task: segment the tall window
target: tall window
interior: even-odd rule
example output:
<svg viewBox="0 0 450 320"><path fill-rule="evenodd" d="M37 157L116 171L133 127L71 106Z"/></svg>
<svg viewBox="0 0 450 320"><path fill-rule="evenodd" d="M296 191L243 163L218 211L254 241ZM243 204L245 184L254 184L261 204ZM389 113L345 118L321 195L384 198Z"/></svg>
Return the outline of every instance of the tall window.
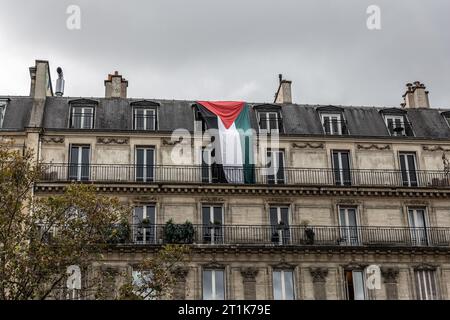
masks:
<svg viewBox="0 0 450 320"><path fill-rule="evenodd" d="M3 126L3 123L6 111L6 105L7 105L6 101L0 101L0 128L4 127Z"/></svg>
<svg viewBox="0 0 450 320"><path fill-rule="evenodd" d="M156 117L157 114L155 109L142 108L135 108L134 111L134 129L137 130L143 130L152 131L156 130L157 116Z"/></svg>
<svg viewBox="0 0 450 320"><path fill-rule="evenodd" d="M141 182L150 182L154 181L155 161L155 149L152 147L137 147L136 150L135 160L136 170L136 181Z"/></svg>
<svg viewBox="0 0 450 320"><path fill-rule="evenodd" d="M269 149L267 152L267 180L269 184L285 184L285 161L284 150L276 150Z"/></svg>
<svg viewBox="0 0 450 320"><path fill-rule="evenodd" d="M426 246L428 243L428 236L426 226L426 212L425 208L408 208L408 217L409 223L411 230L411 236L412 244L418 246Z"/></svg>
<svg viewBox="0 0 450 320"><path fill-rule="evenodd" d="M359 233L357 219L357 209L354 207L339 207L339 209L340 237L341 235L340 243L343 245L359 245Z"/></svg>
<svg viewBox="0 0 450 320"><path fill-rule="evenodd" d="M400 153L399 156L401 173L402 177L403 185L406 186L413 187L418 186L417 171L417 166L416 157L415 153Z"/></svg>
<svg viewBox="0 0 450 320"><path fill-rule="evenodd" d="M84 181L88 181L90 178L90 145L71 145L70 150L69 175L69 180Z"/></svg>
<svg viewBox="0 0 450 320"><path fill-rule="evenodd" d="M134 209L133 221L134 239L135 243L143 244L148 243L156 243L156 208L154 204L147 204L149 205L136 206Z"/></svg>
<svg viewBox="0 0 450 320"><path fill-rule="evenodd" d="M203 300L224 300L225 296L225 287L224 270L216 269L209 270L203 270Z"/></svg>
<svg viewBox="0 0 450 320"><path fill-rule="evenodd" d="M269 132L278 132L280 131L280 127L281 119L279 112L274 111L268 112L264 112L260 111L259 113L258 111L259 121L259 126L260 130L266 130Z"/></svg>
<svg viewBox="0 0 450 320"><path fill-rule="evenodd" d="M223 235L224 237L223 226L224 221L223 212L223 207L220 205L203 205L202 208L203 237L204 242L214 244L220 243L218 244L223 243Z"/></svg>
<svg viewBox="0 0 450 320"><path fill-rule="evenodd" d="M149 271L132 270L132 278L133 292L135 295L140 296L145 300L152 300L153 298L151 287L150 285L152 276L151 272Z"/></svg>
<svg viewBox="0 0 450 320"><path fill-rule="evenodd" d="M351 181L350 160L350 155L349 151L332 151L333 170L334 168L335 184L337 185L346 186L351 185Z"/></svg>
<svg viewBox="0 0 450 320"><path fill-rule="evenodd" d="M292 270L274 270L273 273L273 296L275 300L294 300L294 279Z"/></svg>
<svg viewBox="0 0 450 320"><path fill-rule="evenodd" d="M285 206L271 206L269 209L269 215L270 223L272 227L272 242L276 244L288 244L290 241L289 215L289 207Z"/></svg>
<svg viewBox="0 0 450 320"><path fill-rule="evenodd" d="M364 279L365 279L365 270L345 270L345 280L347 299L350 300L367 300L367 293Z"/></svg>
<svg viewBox="0 0 450 320"><path fill-rule="evenodd" d="M405 115L385 115L384 117L386 125L391 136L412 136L414 135L412 131L412 129Z"/></svg>
<svg viewBox="0 0 450 320"><path fill-rule="evenodd" d="M344 120L342 114L338 113L322 113L321 115L321 119L323 127L325 134L332 135L338 135L347 134L347 128Z"/></svg>
<svg viewBox="0 0 450 320"><path fill-rule="evenodd" d="M81 107L73 106L71 109L70 128L77 129L91 129L93 128L94 118L94 107Z"/></svg>
<svg viewBox="0 0 450 320"><path fill-rule="evenodd" d="M414 275L415 278L416 294L418 300L435 300L439 299L438 292L436 277L436 272L433 270L415 270Z"/></svg>

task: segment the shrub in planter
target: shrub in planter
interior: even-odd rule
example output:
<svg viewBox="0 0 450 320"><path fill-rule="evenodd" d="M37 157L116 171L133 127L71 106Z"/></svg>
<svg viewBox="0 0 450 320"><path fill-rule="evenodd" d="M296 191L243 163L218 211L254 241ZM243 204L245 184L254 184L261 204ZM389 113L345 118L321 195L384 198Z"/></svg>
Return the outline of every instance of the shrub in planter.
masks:
<svg viewBox="0 0 450 320"><path fill-rule="evenodd" d="M166 243L173 244L188 244L193 243L195 230L191 222L187 221L183 224L175 224L172 219L167 221L164 229L164 239Z"/></svg>
<svg viewBox="0 0 450 320"><path fill-rule="evenodd" d="M126 243L130 238L131 231L130 228L128 221L123 221L119 223L118 224L112 225L106 230L107 234L107 243L109 244L113 244Z"/></svg>

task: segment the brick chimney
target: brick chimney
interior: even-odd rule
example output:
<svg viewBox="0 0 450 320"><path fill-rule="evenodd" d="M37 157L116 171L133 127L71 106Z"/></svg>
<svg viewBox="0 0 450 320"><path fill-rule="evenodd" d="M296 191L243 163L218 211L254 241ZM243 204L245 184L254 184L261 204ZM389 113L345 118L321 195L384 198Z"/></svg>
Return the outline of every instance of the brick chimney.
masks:
<svg viewBox="0 0 450 320"><path fill-rule="evenodd" d="M415 81L413 84L411 83L406 84L407 89L405 94L403 95L404 101L401 105L404 108L430 108L430 105L428 95L429 92L426 89L425 85L419 81Z"/></svg>
<svg viewBox="0 0 450 320"><path fill-rule="evenodd" d="M283 78L282 74L279 74L279 86L277 91L275 95L275 98L274 102L277 103L292 103L292 99L291 88L292 81L287 80L283 79Z"/></svg>
<svg viewBox="0 0 450 320"><path fill-rule="evenodd" d="M104 81L105 87L105 97L108 98L127 98L127 93L128 81L119 74L116 70L114 74L110 74L108 75L108 79Z"/></svg>

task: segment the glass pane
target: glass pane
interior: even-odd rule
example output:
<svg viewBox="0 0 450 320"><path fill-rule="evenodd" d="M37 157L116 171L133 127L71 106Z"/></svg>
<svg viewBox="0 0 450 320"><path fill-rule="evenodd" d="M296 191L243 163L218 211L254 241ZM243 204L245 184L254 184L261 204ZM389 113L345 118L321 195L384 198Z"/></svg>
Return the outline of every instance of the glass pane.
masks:
<svg viewBox="0 0 450 320"><path fill-rule="evenodd" d="M136 152L136 180L139 181L143 181L144 177L144 149L137 149Z"/></svg>
<svg viewBox="0 0 450 320"><path fill-rule="evenodd" d="M401 173L402 177L403 185L408 186L409 184L409 176L407 171L406 162L406 155L404 154L400 154L400 165Z"/></svg>
<svg viewBox="0 0 450 320"><path fill-rule="evenodd" d="M80 129L81 127L81 126L82 108L74 107L72 109L72 128Z"/></svg>
<svg viewBox="0 0 450 320"><path fill-rule="evenodd" d="M270 128L271 130L276 129L274 130L278 129L278 127L277 114L275 113L270 113L269 116L270 124Z"/></svg>
<svg viewBox="0 0 450 320"><path fill-rule="evenodd" d="M154 175L154 150L152 149L146 149L146 168L147 166L146 175L147 181L153 181Z"/></svg>
<svg viewBox="0 0 450 320"><path fill-rule="evenodd" d="M277 211L277 207L270 207L269 211L270 217L270 222L272 226L274 226L278 225L279 221L278 220Z"/></svg>
<svg viewBox="0 0 450 320"><path fill-rule="evenodd" d="M261 113L260 116L260 129L267 129L267 113Z"/></svg>
<svg viewBox="0 0 450 320"><path fill-rule="evenodd" d="M81 162L82 160L81 173L81 179L84 180L89 180L89 174L90 154L90 147L82 147L82 155Z"/></svg>
<svg viewBox="0 0 450 320"><path fill-rule="evenodd" d="M284 152L280 151L279 153L278 151L278 160L277 177L278 183L284 183L285 178L284 173Z"/></svg>
<svg viewBox="0 0 450 320"><path fill-rule="evenodd" d="M216 293L215 299L218 300L224 300L225 293L224 282L224 271L220 270L215 270L215 291L216 289L215 295Z"/></svg>
<svg viewBox="0 0 450 320"><path fill-rule="evenodd" d="M284 271L285 292L285 300L294 300L294 291L293 276L293 272L291 271Z"/></svg>
<svg viewBox="0 0 450 320"><path fill-rule="evenodd" d="M208 270L204 271L203 272L203 299L206 300L211 300L213 299L212 290L212 271Z"/></svg>
<svg viewBox="0 0 450 320"><path fill-rule="evenodd" d="M349 158L349 153L347 152L342 152L341 155L342 168L343 172L344 184L346 185L350 185L351 183L350 169Z"/></svg>
<svg viewBox="0 0 450 320"><path fill-rule="evenodd" d="M202 214L203 232L203 236L204 242L208 243L211 242L211 226L210 224L212 223L211 218L210 208L209 206L206 206L202 207Z"/></svg>
<svg viewBox="0 0 450 320"><path fill-rule="evenodd" d="M70 156L69 175L69 179L74 180L74 179L77 180L78 178L79 151L79 147L75 146L72 146L71 149Z"/></svg>
<svg viewBox="0 0 450 320"><path fill-rule="evenodd" d="M415 163L415 156L411 154L409 155L407 155L408 167L409 171L409 175L411 186L417 186L416 166Z"/></svg>
<svg viewBox="0 0 450 320"><path fill-rule="evenodd" d="M282 298L282 291L281 276L281 272L279 271L274 271L273 274L273 292L274 300L281 300Z"/></svg>
<svg viewBox="0 0 450 320"><path fill-rule="evenodd" d="M133 216L134 223L138 224L139 223L143 220L143 207L139 206L134 208L134 218Z"/></svg>
<svg viewBox="0 0 450 320"><path fill-rule="evenodd" d="M138 130L144 130L144 111L141 109L135 109L135 129Z"/></svg>
<svg viewBox="0 0 450 320"><path fill-rule="evenodd" d="M330 118L328 116L324 116L323 118L323 122L324 128L326 134L330 134L331 132L331 125Z"/></svg>
<svg viewBox="0 0 450 320"><path fill-rule="evenodd" d="M156 118L155 114L156 114L154 110L146 110L146 130L155 130L155 126Z"/></svg>
<svg viewBox="0 0 450 320"><path fill-rule="evenodd" d="M364 285L363 280L364 282L363 276L363 272L361 271L353 271L353 279L354 295L354 299L357 300L365 300Z"/></svg>
<svg viewBox="0 0 450 320"><path fill-rule="evenodd" d="M335 180L336 185L340 185L342 184L341 177L341 168L339 160L340 160L340 153L338 152L333 152L333 166L334 170Z"/></svg>
<svg viewBox="0 0 450 320"><path fill-rule="evenodd" d="M223 224L222 207L214 207L214 223L217 224Z"/></svg>
<svg viewBox="0 0 450 320"><path fill-rule="evenodd" d="M83 112L84 112L82 116L83 118L83 129L90 129L94 126L92 126L93 122L93 109L91 108L83 108Z"/></svg>

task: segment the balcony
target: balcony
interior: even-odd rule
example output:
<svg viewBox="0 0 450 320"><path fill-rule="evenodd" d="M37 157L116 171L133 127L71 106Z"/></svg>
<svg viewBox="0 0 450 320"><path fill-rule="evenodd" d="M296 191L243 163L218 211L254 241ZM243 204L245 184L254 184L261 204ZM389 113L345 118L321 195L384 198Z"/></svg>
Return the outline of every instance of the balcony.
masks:
<svg viewBox="0 0 450 320"><path fill-rule="evenodd" d="M193 236L186 241L181 243L204 245L243 245L276 246L324 246L347 247L439 247L450 248L450 228L422 228L400 227L368 227L364 226L356 227L324 226L279 226L263 225L259 226L239 225L192 225ZM131 237L122 242L126 244L143 245L150 245L174 243L168 240L164 225L131 225Z"/></svg>
<svg viewBox="0 0 450 320"><path fill-rule="evenodd" d="M171 166L157 165L146 166L107 164L84 164L80 165L58 164L42 164L44 169L41 182L62 182L81 181L101 183L132 183L141 184L164 183L197 184L221 183L238 184L304 186L385 187L411 187L434 188L450 188L450 176L443 171L436 171L412 170L414 171L355 169L348 170L303 168L280 168L276 174L273 169L263 168L255 168L247 171L241 168L230 168L220 169L216 166ZM244 177L251 177L251 183L244 183ZM346 177L345 182L341 177Z"/></svg>

